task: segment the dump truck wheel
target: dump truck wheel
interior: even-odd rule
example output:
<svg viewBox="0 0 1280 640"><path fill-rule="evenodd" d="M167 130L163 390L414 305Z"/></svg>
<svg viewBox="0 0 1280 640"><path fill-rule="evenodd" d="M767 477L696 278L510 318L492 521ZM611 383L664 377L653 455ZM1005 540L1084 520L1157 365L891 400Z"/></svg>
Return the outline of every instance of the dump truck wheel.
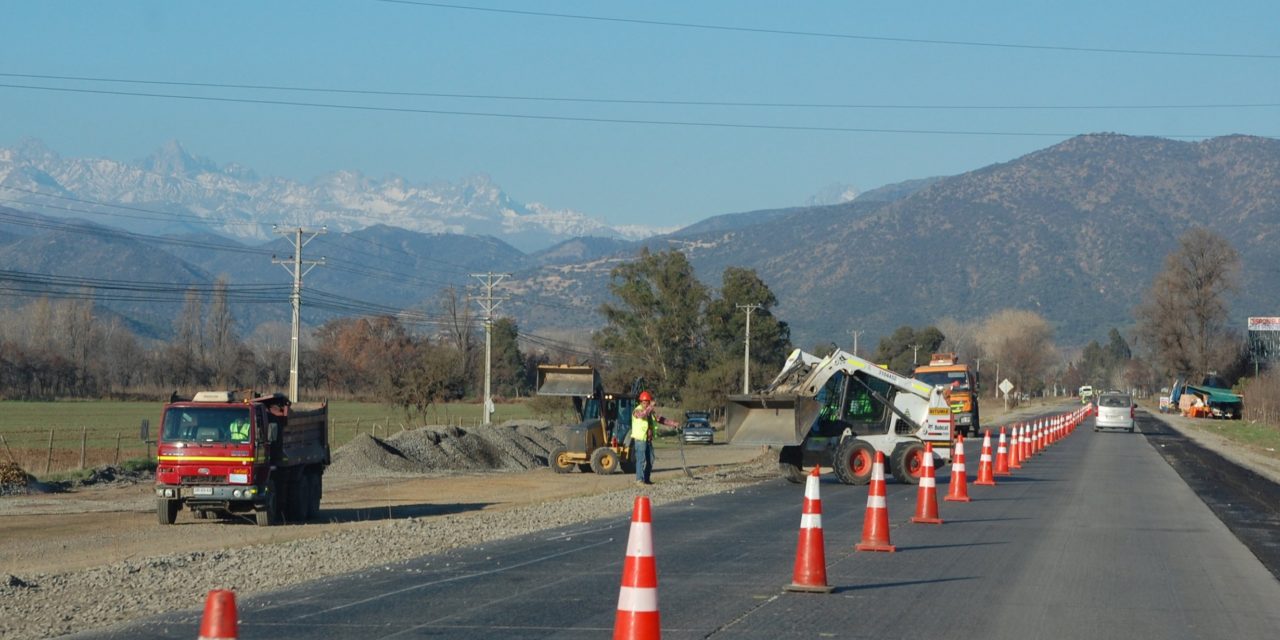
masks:
<svg viewBox="0 0 1280 640"><path fill-rule="evenodd" d="M319 514L322 491L322 474L318 472L312 472L306 476L308 480L308 497L307 512L306 516L308 520L314 519Z"/></svg>
<svg viewBox="0 0 1280 640"><path fill-rule="evenodd" d="M289 523L300 523L306 520L308 497L308 487L304 476L300 476L289 481L287 487L285 506L286 518Z"/></svg>
<svg viewBox="0 0 1280 640"><path fill-rule="evenodd" d="M846 438L836 449L833 467L837 478L843 483L853 485L864 485L869 483L875 458L875 448L867 442L854 438Z"/></svg>
<svg viewBox="0 0 1280 640"><path fill-rule="evenodd" d="M569 460L567 448L561 447L553 450L548 456L548 464L555 473L568 473L573 470L575 465Z"/></svg>
<svg viewBox="0 0 1280 640"><path fill-rule="evenodd" d="M605 447L600 447L592 454L590 466L593 471L597 474L603 475L615 473L619 470L621 465L619 457L611 448Z"/></svg>
<svg viewBox="0 0 1280 640"><path fill-rule="evenodd" d="M917 485L923 472L923 457L926 451L921 443L901 443L894 451L892 457L892 471L894 476L900 483Z"/></svg>
<svg viewBox="0 0 1280 640"><path fill-rule="evenodd" d="M788 446L782 448L779 454L779 469L782 476L790 482L799 484L805 481L805 476L802 467L802 450L797 446Z"/></svg>
<svg viewBox="0 0 1280 640"><path fill-rule="evenodd" d="M166 525L170 525L174 523L181 504L178 500L161 498L157 500L157 512L159 524Z"/></svg>
<svg viewBox="0 0 1280 640"><path fill-rule="evenodd" d="M278 512L276 498L276 488L273 482L268 491L268 497L265 503L255 506L255 522L257 526L272 526L278 523Z"/></svg>

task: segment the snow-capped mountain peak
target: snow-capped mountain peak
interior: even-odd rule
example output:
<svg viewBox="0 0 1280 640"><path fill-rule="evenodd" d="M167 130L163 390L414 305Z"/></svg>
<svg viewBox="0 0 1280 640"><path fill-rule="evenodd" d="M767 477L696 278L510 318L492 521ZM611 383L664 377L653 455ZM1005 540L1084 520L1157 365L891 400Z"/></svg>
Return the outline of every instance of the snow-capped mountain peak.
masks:
<svg viewBox="0 0 1280 640"><path fill-rule="evenodd" d="M397 175L376 180L353 170L338 170L305 183L279 178L262 178L250 168L234 163L223 165L189 151L177 140L168 141L152 154L134 163L98 158L63 158L36 139L28 139L9 149L0 148L0 185L24 189L10 194L30 207L51 215L68 215L53 205L56 201L28 191L73 197L105 205L122 204L175 214L171 222L122 218L99 221L147 233L216 232L243 239L267 239L272 224L284 222L327 227L337 231L352 231L379 224L422 232L493 235L525 251L537 250L576 236L595 236L637 240L667 230L638 226L616 227L582 213L535 203L523 204L510 198L493 179L480 173L458 181L415 184ZM111 216L110 206L93 207L98 215ZM205 219L206 223L191 223L191 216Z"/></svg>

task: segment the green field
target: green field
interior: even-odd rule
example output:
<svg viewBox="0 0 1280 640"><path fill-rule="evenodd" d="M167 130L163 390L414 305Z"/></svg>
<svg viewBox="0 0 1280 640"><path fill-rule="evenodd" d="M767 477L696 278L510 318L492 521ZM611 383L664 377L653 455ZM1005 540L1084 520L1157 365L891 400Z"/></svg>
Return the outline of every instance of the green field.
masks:
<svg viewBox="0 0 1280 640"><path fill-rule="evenodd" d="M99 466L148 456L148 447L140 440L140 424L145 419L151 422L153 438L163 404L159 402L74 401L44 402L0 401L0 462L15 462L34 475L78 469ZM382 404L336 401L330 403L331 443L337 449L361 432L383 437L401 430L424 425L477 426L481 419L481 405L477 403L450 403L430 407L424 417L409 419L402 410ZM529 405L522 402L496 405L493 421L535 418Z"/></svg>

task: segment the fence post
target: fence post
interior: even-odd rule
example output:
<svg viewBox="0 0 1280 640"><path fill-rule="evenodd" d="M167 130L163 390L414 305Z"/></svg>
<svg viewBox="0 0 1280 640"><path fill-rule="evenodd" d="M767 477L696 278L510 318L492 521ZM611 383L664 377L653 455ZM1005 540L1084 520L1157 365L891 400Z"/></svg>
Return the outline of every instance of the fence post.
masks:
<svg viewBox="0 0 1280 640"><path fill-rule="evenodd" d="M120 432L117 431L115 441L115 452L114 456L113 465L119 465L120 448L121 436Z"/></svg>
<svg viewBox="0 0 1280 640"><path fill-rule="evenodd" d="M47 456L44 473L48 474L50 472L53 449L54 430L51 426L49 433Z"/></svg>
<svg viewBox="0 0 1280 640"><path fill-rule="evenodd" d="M79 469L83 470L85 468L87 448L87 426L83 425L82 426L80 460Z"/></svg>

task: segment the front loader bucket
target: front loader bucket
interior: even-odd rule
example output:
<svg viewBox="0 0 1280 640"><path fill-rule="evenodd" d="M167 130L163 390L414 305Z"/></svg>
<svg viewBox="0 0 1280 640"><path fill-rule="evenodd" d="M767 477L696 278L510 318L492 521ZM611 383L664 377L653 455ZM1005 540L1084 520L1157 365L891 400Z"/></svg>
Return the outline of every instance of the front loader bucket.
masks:
<svg viewBox="0 0 1280 640"><path fill-rule="evenodd" d="M753 445L791 446L801 444L817 416L819 407L813 399L789 394L783 395L732 395L727 398L726 410L727 432L730 444Z"/></svg>
<svg viewBox="0 0 1280 640"><path fill-rule="evenodd" d="M539 365L537 372L537 395L592 397L602 385L599 375L593 367L572 365Z"/></svg>

